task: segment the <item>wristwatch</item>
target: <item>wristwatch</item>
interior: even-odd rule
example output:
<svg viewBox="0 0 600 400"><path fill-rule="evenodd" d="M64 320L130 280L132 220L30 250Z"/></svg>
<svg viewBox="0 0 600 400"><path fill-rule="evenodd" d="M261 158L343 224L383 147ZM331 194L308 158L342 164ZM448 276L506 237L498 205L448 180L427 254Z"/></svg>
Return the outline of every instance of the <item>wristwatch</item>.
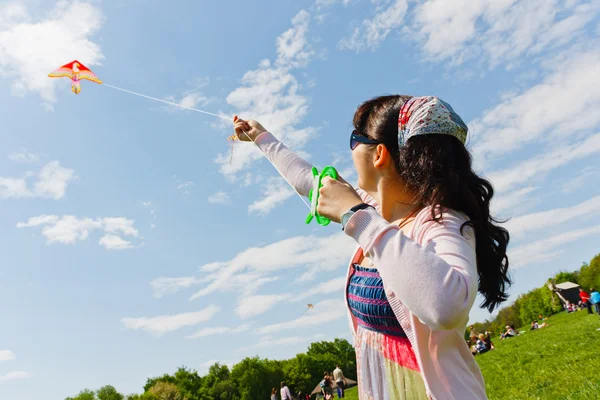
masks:
<svg viewBox="0 0 600 400"><path fill-rule="evenodd" d="M366 203L361 203L351 208L346 212L342 215L341 220L342 230L344 230L346 225L349 220L357 211L368 208L374 208L374 207Z"/></svg>

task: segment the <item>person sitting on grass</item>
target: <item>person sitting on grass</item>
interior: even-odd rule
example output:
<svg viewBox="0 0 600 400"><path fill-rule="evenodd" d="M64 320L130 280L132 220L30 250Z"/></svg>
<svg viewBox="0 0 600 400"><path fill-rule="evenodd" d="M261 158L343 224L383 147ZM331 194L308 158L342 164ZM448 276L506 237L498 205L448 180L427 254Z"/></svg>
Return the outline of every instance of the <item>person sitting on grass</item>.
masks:
<svg viewBox="0 0 600 400"><path fill-rule="evenodd" d="M488 331L486 331L484 338L485 339L483 339L486 345L489 350L493 350L495 348L493 343L491 340L491 333Z"/></svg>
<svg viewBox="0 0 600 400"><path fill-rule="evenodd" d="M516 335L516 333L512 325L510 326L508 325L505 327L507 331L502 334L501 335L501 340L511 337L517 336Z"/></svg>
<svg viewBox="0 0 600 400"><path fill-rule="evenodd" d="M482 354L490 350L490 349L485 342L485 335L483 334L479 334L478 339L476 345L478 354Z"/></svg>
<svg viewBox="0 0 600 400"><path fill-rule="evenodd" d="M537 321L533 321L531 325L530 331L531 330L535 330L539 329L539 325L538 325Z"/></svg>

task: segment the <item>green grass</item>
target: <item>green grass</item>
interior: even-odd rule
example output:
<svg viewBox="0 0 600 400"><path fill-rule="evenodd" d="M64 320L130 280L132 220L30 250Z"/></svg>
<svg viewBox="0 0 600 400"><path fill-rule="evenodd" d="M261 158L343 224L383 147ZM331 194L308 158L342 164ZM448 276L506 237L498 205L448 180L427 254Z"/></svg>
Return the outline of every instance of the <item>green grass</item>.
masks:
<svg viewBox="0 0 600 400"><path fill-rule="evenodd" d="M502 341L497 338L492 341L497 349L476 357L485 379L487 392L490 400L501 399L551 399L564 400L591 399L600 397L600 330L600 318L597 314L588 315L587 311L579 311L571 314L563 313L550 317L547 322L550 325L537 331L530 331L524 327L525 334Z"/></svg>
<svg viewBox="0 0 600 400"><path fill-rule="evenodd" d="M548 318L549 326L537 331L529 331L528 327L520 329L526 332L517 337L502 341L498 338L492 339L496 349L476 357L485 379L489 400L500 400L515 399L524 400L535 399L576 400L588 400L600 398L600 330L600 318L597 314L588 315L587 311L579 311L571 314L563 313ZM358 400L357 388L351 388L346 391L346 400Z"/></svg>
<svg viewBox="0 0 600 400"><path fill-rule="evenodd" d="M345 395L344 399L349 400L358 400L358 392L356 387L352 387L354 388L350 388L345 391Z"/></svg>

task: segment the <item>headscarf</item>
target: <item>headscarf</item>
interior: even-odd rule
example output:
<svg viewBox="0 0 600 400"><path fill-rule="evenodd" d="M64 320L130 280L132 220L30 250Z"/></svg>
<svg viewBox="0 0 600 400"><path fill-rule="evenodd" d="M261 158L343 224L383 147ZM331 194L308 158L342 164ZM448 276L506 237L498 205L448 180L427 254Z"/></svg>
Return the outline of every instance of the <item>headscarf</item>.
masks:
<svg viewBox="0 0 600 400"><path fill-rule="evenodd" d="M449 104L434 96L411 97L400 109L398 125L398 138L399 148L403 147L407 140L414 136L428 134L446 134L451 135L457 138L464 144L466 143L468 128L461 118L457 115Z"/></svg>

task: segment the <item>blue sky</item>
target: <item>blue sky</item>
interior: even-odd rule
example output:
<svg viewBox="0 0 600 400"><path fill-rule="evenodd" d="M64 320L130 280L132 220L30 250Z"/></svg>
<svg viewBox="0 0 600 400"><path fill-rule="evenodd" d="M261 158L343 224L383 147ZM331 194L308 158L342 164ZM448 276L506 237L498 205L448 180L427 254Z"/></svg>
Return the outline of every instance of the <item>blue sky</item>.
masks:
<svg viewBox="0 0 600 400"><path fill-rule="evenodd" d="M254 148L236 144L231 164L226 137L232 130L226 121L165 105L84 81L80 95L71 94L68 81L47 79L47 73L73 59L83 62L108 84L212 112L258 119L278 137L319 166L334 164L347 179L355 180L347 143L353 112L360 102L380 94L436 95L449 102L470 125L470 145L479 171L492 180L498 192L493 205L496 215L512 218L507 225L513 237L509 251L515 280L510 299L543 283L548 276L562 269L575 269L599 252L600 220L599 157L600 149L599 6L592 1L526 0L483 1L323 0L278 2L132 1L89 2L18 0L0 3L0 103L3 126L0 144L0 398L13 400L61 399L82 389L111 384L124 393L140 392L147 377L172 371L182 364L203 372L215 361L231 364L247 356L286 358L304 350L310 341L349 336L342 296L345 269L353 244L336 226L304 225L307 209ZM488 318L487 312L474 307L472 320ZM302 316L308 302L316 307Z"/></svg>

